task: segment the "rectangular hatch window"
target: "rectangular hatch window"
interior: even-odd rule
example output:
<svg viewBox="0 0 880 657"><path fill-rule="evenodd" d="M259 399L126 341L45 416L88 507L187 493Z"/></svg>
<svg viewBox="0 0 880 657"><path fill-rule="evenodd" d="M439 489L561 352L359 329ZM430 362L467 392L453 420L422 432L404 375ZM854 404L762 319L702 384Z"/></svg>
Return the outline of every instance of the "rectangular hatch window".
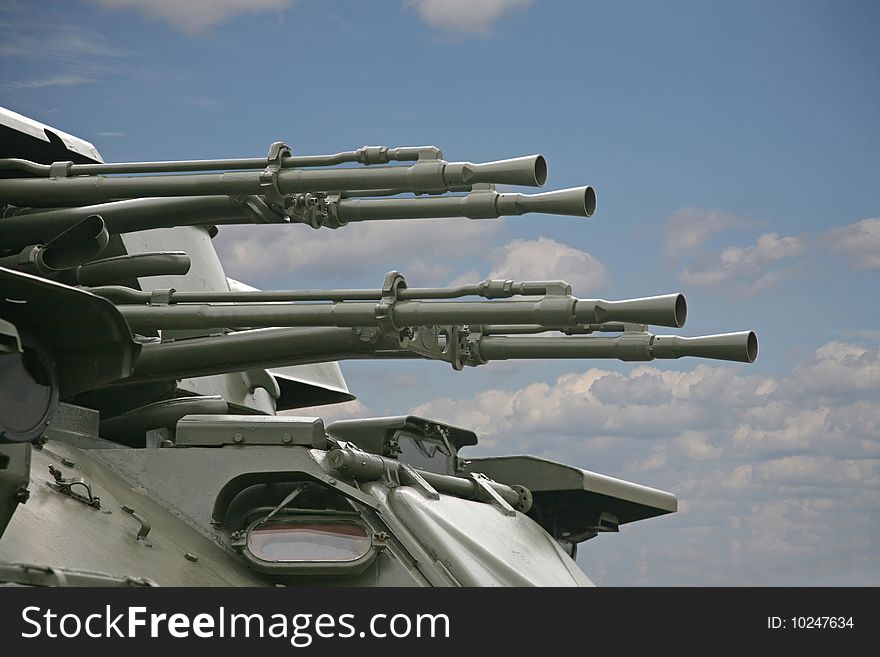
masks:
<svg viewBox="0 0 880 657"><path fill-rule="evenodd" d="M325 519L309 517L305 518L287 518L251 527L247 539L247 550L259 561L279 563L322 562L350 562L363 558L370 552L372 545L371 536L363 525L355 520L332 518Z"/></svg>

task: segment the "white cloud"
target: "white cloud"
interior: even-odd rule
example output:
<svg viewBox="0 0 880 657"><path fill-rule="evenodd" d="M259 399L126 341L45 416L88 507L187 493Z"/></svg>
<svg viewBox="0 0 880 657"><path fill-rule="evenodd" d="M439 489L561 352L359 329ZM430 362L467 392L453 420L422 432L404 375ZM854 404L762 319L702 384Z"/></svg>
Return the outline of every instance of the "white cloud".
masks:
<svg viewBox="0 0 880 657"><path fill-rule="evenodd" d="M665 231L667 236L664 245L665 253L671 257L677 257L687 252L702 246L712 235L725 229L742 225L746 222L735 215L716 210L710 210L699 208L683 208L674 212L666 222Z"/></svg>
<svg viewBox="0 0 880 657"><path fill-rule="evenodd" d="M121 9L134 9L152 19L163 20L182 32L193 33L214 26L234 16L244 13L261 12L273 10L280 11L290 6L290 0L90 0L106 8Z"/></svg>
<svg viewBox="0 0 880 657"><path fill-rule="evenodd" d="M421 286L474 283L487 277L520 280L564 280L572 284L574 294L583 297L607 285L609 277L605 267L589 253L544 237L533 240L515 240L494 249L488 246L489 239L501 232L502 223L452 219L430 219L353 223L338 230L314 230L302 225L265 225L260 231L234 226L223 226L215 243L227 273L238 280L259 280L294 272L324 277L361 277L375 270L377 263L386 260L406 275L410 285ZM380 281L376 280L370 286L377 287Z"/></svg>
<svg viewBox="0 0 880 657"><path fill-rule="evenodd" d="M662 469L668 464L668 454L664 451L658 450L648 457L644 459L638 460L624 465L624 469L628 472L650 472Z"/></svg>
<svg viewBox="0 0 880 657"><path fill-rule="evenodd" d="M123 132L113 131L107 131L105 132L98 132L96 136L103 138L124 138L127 134Z"/></svg>
<svg viewBox="0 0 880 657"><path fill-rule="evenodd" d="M589 291L594 291L602 288L608 284L609 276L604 266L590 254L546 237L540 237L536 240L514 240L497 250L493 256L494 266L489 278L504 278L518 280L563 280L572 284L575 295L584 296Z"/></svg>
<svg viewBox="0 0 880 657"><path fill-rule="evenodd" d="M722 448L712 445L708 442L706 432L702 431L685 431L676 439L676 443L689 458L701 461L715 459L719 458L722 454Z"/></svg>
<svg viewBox="0 0 880 657"><path fill-rule="evenodd" d="M853 224L832 229L825 236L831 243L832 250L847 259L855 269L871 269L880 268L880 218L868 218Z"/></svg>
<svg viewBox="0 0 880 657"><path fill-rule="evenodd" d="M768 482L785 484L823 486L850 487L877 475L880 462L876 459L857 460L847 459L838 459L828 456L815 456L795 455L763 462L755 467L757 477Z"/></svg>
<svg viewBox="0 0 880 657"><path fill-rule="evenodd" d="M415 7L421 19L430 26L441 29L470 34L483 34L491 30L504 15L529 6L533 0L406 0L405 7Z"/></svg>
<svg viewBox="0 0 880 657"><path fill-rule="evenodd" d="M242 281L291 272L297 272L326 277L362 277L376 268L377 262L388 261L388 269L398 268L413 286L443 285L454 273L449 261L476 256L485 246L484 240L501 226L495 222L479 222L468 220L430 219L356 223L337 230L322 229L314 230L304 225L264 225L257 232L251 227L222 227L215 243L228 275ZM366 287L380 287L381 280L367 282Z"/></svg>
<svg viewBox="0 0 880 657"><path fill-rule="evenodd" d="M514 388L486 390L467 399L443 398L420 404L413 413L476 429L482 440L474 454L529 453L673 491L680 499L680 513L656 520L627 526L619 536L599 537L582 546L578 558L586 572L605 584L638 584L642 576L635 564L647 562L646 581L651 584L744 585L880 584L880 447L880 348L832 341L819 348L808 360L783 376L748 375L743 366L701 364L689 371L669 371L645 364L625 373L596 368ZM647 556L640 553L649 544Z"/></svg>
<svg viewBox="0 0 880 657"><path fill-rule="evenodd" d="M819 348L813 358L795 369L792 375L793 389L799 394L813 398L852 398L856 395L874 392L880 395L880 347L869 347L862 345L836 341L832 341Z"/></svg>
<svg viewBox="0 0 880 657"><path fill-rule="evenodd" d="M720 290L739 296L750 296L760 290L772 287L791 270L778 264L802 254L806 249L806 241L800 237L781 237L776 233L766 233L759 236L755 244L744 248L732 246L725 249L715 257L714 262L694 267L688 266L681 271L680 278L684 284Z"/></svg>

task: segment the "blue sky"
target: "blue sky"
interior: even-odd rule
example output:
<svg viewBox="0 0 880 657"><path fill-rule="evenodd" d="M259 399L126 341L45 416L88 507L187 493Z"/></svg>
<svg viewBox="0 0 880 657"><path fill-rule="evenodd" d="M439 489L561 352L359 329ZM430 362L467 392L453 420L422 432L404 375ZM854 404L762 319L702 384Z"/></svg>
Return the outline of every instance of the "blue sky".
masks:
<svg viewBox="0 0 880 657"><path fill-rule="evenodd" d="M437 363L347 363L343 370L359 401L327 411L335 417L416 411L480 430L484 453L530 452L673 491L682 502L680 514L633 525L583 544L579 564L601 584L880 584L880 311L880 41L880 7L874 2L568 2L548 0L391 0L371 2L256 0L85 0L62 3L0 2L0 104L92 141L108 161L263 155L272 141L283 140L301 154L344 151L366 144L436 144L452 160L482 161L540 152L550 161L549 189L592 183L598 192L598 210L591 220L536 215L483 222L463 220L374 223L321 232L300 226L224 228L216 243L229 275L265 288L376 286L386 270L399 269L417 286L496 277L569 279L580 297L623 298L683 290L691 307L684 335L755 329L762 343L754 366L677 361L646 365L605 362L500 363L456 373Z"/></svg>

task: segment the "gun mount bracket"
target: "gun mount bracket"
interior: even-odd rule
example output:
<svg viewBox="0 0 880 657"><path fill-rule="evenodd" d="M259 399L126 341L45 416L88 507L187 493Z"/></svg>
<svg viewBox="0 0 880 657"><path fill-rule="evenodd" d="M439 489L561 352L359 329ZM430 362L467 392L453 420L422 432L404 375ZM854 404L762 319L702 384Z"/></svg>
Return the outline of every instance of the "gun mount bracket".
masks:
<svg viewBox="0 0 880 657"><path fill-rule="evenodd" d="M289 219L275 206L267 203L262 197L254 195L229 196L233 204L244 207L251 212L254 224L266 224L289 223Z"/></svg>
<svg viewBox="0 0 880 657"><path fill-rule="evenodd" d="M440 496L437 490L429 483L411 466L404 462L399 462L397 473L398 479L403 483L415 487L429 499L435 500L439 500Z"/></svg>
<svg viewBox="0 0 880 657"><path fill-rule="evenodd" d="M278 186L278 174L283 166L283 158L292 156L292 149L282 142L275 142L271 144L267 158L267 166L259 177L259 183L262 195L268 198L270 202L284 206L285 196L281 192Z"/></svg>
<svg viewBox="0 0 880 657"><path fill-rule="evenodd" d="M155 306L156 305L168 305L173 303L173 296L176 291L174 288L158 288L160 289L155 289L150 292L149 305Z"/></svg>
<svg viewBox="0 0 880 657"><path fill-rule="evenodd" d="M481 497L493 504L506 516L516 516L516 510L490 485L488 477L480 473L471 472L467 474L467 478L474 482L474 483L481 492Z"/></svg>
<svg viewBox="0 0 880 657"><path fill-rule="evenodd" d="M334 229L344 226L348 223L339 218L338 209L338 202L342 195L338 193L332 194L324 192L287 194L283 199L283 211L288 220L295 223L305 224L315 229L324 227Z"/></svg>
<svg viewBox="0 0 880 657"><path fill-rule="evenodd" d="M400 290L406 289L407 285L404 276L396 271L386 273L383 283L381 300L375 305L375 315L377 320L377 324L381 332L388 336L400 335L402 327L397 327L393 320L393 308L398 299L398 294ZM402 347L406 345L402 341ZM404 339L408 342L408 337Z"/></svg>
<svg viewBox="0 0 880 657"><path fill-rule="evenodd" d="M100 510L101 506L100 498L92 493L91 486L81 478L73 478L65 479L61 471L50 464L49 471L55 482L47 484L60 493L68 496L95 509ZM82 487L85 491L85 495L72 489L75 487Z"/></svg>
<svg viewBox="0 0 880 657"><path fill-rule="evenodd" d="M464 367L468 332L458 325L411 327L406 342L402 341L400 346L429 359L450 362L454 370L459 371Z"/></svg>
<svg viewBox="0 0 880 657"><path fill-rule="evenodd" d="M59 161L52 163L49 167L49 171L48 178L70 177L71 173L71 167L75 164L71 161Z"/></svg>

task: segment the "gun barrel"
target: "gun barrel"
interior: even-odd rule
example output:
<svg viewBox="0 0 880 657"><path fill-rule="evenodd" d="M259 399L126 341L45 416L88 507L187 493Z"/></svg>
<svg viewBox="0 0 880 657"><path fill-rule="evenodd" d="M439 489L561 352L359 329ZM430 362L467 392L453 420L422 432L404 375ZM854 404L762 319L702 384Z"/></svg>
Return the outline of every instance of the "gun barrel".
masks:
<svg viewBox="0 0 880 657"><path fill-rule="evenodd" d="M19 249L31 244L43 243L91 215L98 214L104 219L110 233L122 233L186 225L215 224L219 225L240 224L289 223L290 219L269 207L258 195L234 200L226 196L190 196L186 197L149 197L94 204L80 207L24 211L0 220L0 242L6 250ZM462 217L479 219L539 212L551 214L590 217L596 209L596 194L591 186L535 194L499 193L492 191L480 191L461 196L447 196L428 198L395 198L371 200L345 198L335 202L337 218L341 224L374 220Z"/></svg>
<svg viewBox="0 0 880 657"><path fill-rule="evenodd" d="M610 321L625 321L677 327L683 324L685 301L681 294L624 301L586 300L564 295L543 297L537 300L455 301L397 301L389 311L389 319L397 327L457 324L537 324L554 327L599 323ZM352 301L334 303L302 303L176 304L151 306L137 305L120 305L119 310L134 331L171 329L182 330L227 327L379 327L376 303Z"/></svg>
<svg viewBox="0 0 880 657"><path fill-rule="evenodd" d="M169 161L100 163L90 164L68 164L67 175L91 175L133 173L177 173L201 171L264 169L268 162L266 157ZM340 152L328 155L282 156L280 160L282 167L308 167L329 166L352 162L364 164L383 164L393 161L414 161L424 156L442 157L440 150L434 146L423 146L390 148L385 146L365 146L357 150ZM17 158L1 158L0 170L18 170L37 176L47 177L51 175L52 166Z"/></svg>
<svg viewBox="0 0 880 657"><path fill-rule="evenodd" d="M625 361L648 361L658 358L662 359L692 356L721 360L752 363L757 357L757 335L751 331L688 338L676 336L655 336L648 333L625 333L616 337L523 337L483 336L477 341L475 350L480 361L516 359L583 358L590 359L607 358Z"/></svg>
<svg viewBox="0 0 880 657"><path fill-rule="evenodd" d="M97 203L114 200L145 197L224 196L262 195L270 191L284 194L355 189L362 190L397 188L417 192L444 192L458 186L482 183L540 186L546 181L547 165L543 155L534 155L487 163L447 162L440 160L423 160L409 166L359 167L315 169L281 169L268 177L260 171L238 171L222 173L139 176L82 176L0 180L0 200L17 205L44 206Z"/></svg>
<svg viewBox="0 0 880 657"><path fill-rule="evenodd" d="M536 194L501 193L490 191L475 191L463 196L452 196L432 198L396 198L376 200L346 199L338 201L337 212L339 220L344 223L361 221L424 218L464 217L472 219L494 218L511 215L520 215L533 212L562 215L592 217L596 207L596 194L591 186L573 188Z"/></svg>
<svg viewBox="0 0 880 657"><path fill-rule="evenodd" d="M391 343L366 343L352 330L345 328L273 328L239 331L224 335L144 345L129 382L139 382L196 377L256 368L315 363L351 359L391 358L396 359L423 358L419 354L396 347ZM648 333L625 333L616 337L529 337L481 336L471 344L472 364L511 359L617 359L625 361L649 361L655 358L675 358L691 356L750 363L757 358L757 337L751 330L735 333L689 338L674 336L655 336Z"/></svg>

